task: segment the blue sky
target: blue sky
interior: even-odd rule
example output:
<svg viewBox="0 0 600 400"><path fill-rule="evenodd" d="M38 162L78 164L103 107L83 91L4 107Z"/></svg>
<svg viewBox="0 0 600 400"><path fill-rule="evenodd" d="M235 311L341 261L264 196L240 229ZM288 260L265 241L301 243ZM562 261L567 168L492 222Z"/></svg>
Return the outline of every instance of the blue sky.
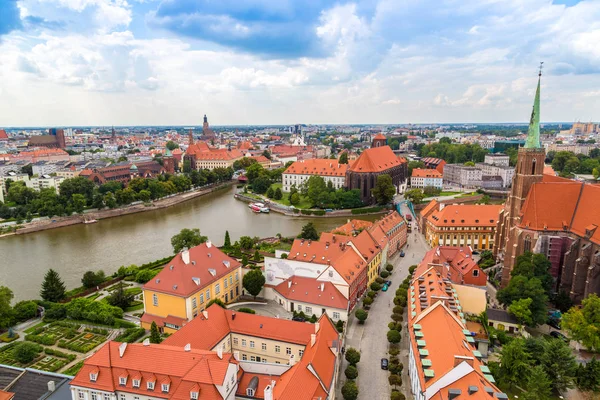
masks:
<svg viewBox="0 0 600 400"><path fill-rule="evenodd" d="M600 120L600 0L380 0L346 1L307 0L0 0L0 126L45 125L199 124L205 112L214 124L372 123L477 122L528 121L539 61L545 62L542 90L542 121Z"/></svg>

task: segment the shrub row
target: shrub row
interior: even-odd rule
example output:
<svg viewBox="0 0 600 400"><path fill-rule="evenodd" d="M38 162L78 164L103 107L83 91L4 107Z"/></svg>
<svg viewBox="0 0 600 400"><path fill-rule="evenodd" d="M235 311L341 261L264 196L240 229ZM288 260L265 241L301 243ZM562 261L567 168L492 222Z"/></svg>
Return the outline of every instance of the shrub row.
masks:
<svg viewBox="0 0 600 400"><path fill-rule="evenodd" d="M343 386L341 390L344 400L356 400L358 396L359 391L357 386L355 380L358 376L358 372L357 365L360 361L361 356L359 351L353 348L349 348L345 354L345 358L349 365L344 372L347 379Z"/></svg>
<svg viewBox="0 0 600 400"><path fill-rule="evenodd" d="M135 342L143 336L146 332L144 328L141 328L138 327L134 328L129 328L124 331L121 335L117 336L114 340L118 342L122 342L131 343Z"/></svg>
<svg viewBox="0 0 600 400"><path fill-rule="evenodd" d="M301 212L304 215L311 215L322 216L326 214L327 213L323 210L310 210L302 209Z"/></svg>
<svg viewBox="0 0 600 400"><path fill-rule="evenodd" d="M352 209L351 212L354 215L363 214L379 212L380 211L384 208L380 207L371 207L369 208L364 208L356 209Z"/></svg>
<svg viewBox="0 0 600 400"><path fill-rule="evenodd" d="M69 362L75 360L76 356L72 354L70 354L64 353L58 350L55 350L51 348L45 348L44 351L45 354L54 356L62 358L69 360Z"/></svg>

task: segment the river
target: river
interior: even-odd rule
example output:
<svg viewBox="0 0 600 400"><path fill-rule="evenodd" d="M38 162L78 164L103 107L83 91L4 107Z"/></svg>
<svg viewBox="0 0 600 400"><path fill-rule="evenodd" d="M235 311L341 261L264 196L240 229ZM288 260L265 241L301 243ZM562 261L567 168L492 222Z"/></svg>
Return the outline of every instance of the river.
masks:
<svg viewBox="0 0 600 400"><path fill-rule="evenodd" d="M103 270L107 275L113 273L122 265L141 264L165 257L172 253L170 238L184 228L198 228L217 245L223 245L225 231L229 230L232 242L243 236L271 237L279 233L285 236L297 235L309 219L298 217L288 217L277 213L255 214L242 202L234 199L235 186L167 208L102 220L94 224L81 224L22 235L10 236L0 239L0 286L7 286L13 290L15 297L14 301L39 298L39 291L45 272L50 268L57 270L69 289L80 286L83 273L89 270ZM334 218L311 218L319 231L330 230L346 222L346 217ZM372 216L361 218L374 220Z"/></svg>

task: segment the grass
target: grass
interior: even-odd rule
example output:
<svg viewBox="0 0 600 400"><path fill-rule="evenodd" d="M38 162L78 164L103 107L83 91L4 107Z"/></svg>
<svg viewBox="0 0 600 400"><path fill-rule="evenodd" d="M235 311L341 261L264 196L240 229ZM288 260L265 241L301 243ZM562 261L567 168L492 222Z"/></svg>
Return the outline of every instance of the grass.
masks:
<svg viewBox="0 0 600 400"><path fill-rule="evenodd" d="M463 197L470 197L479 195L479 193L475 192L472 192L468 193L464 193L456 197L462 198Z"/></svg>
<svg viewBox="0 0 600 400"><path fill-rule="evenodd" d="M300 201L299 204L293 206L298 209L310 209L311 205L310 200L301 195L299 191L298 193L300 197ZM278 203L289 207L291 204L289 200L290 194L289 192L282 192L283 196L281 200L269 199L270 201ZM258 200L264 200L264 198L252 193L245 193L243 194ZM282 183L275 183L270 186L274 191L278 188L282 191Z"/></svg>
<svg viewBox="0 0 600 400"><path fill-rule="evenodd" d="M39 322L39 323L26 329L24 332L26 333L30 333L37 329L38 328L40 328L46 325L48 323L44 322Z"/></svg>
<svg viewBox="0 0 600 400"><path fill-rule="evenodd" d="M93 294L87 297L87 298L91 300L96 300L99 296L100 298L101 294L100 292L97 292Z"/></svg>
<svg viewBox="0 0 600 400"><path fill-rule="evenodd" d="M140 310L144 308L144 306L143 302L139 301L135 301L137 302L133 302L131 306L128 307L123 311L128 312Z"/></svg>
<svg viewBox="0 0 600 400"><path fill-rule="evenodd" d="M66 370L62 372L65 375L73 376L76 375L79 370L83 367L84 361L82 360L72 366Z"/></svg>

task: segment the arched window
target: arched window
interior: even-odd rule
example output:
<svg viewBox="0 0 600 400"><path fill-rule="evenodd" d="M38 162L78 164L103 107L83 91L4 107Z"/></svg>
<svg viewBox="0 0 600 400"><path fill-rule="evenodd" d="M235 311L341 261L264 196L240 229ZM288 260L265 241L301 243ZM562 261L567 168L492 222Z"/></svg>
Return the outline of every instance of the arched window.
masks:
<svg viewBox="0 0 600 400"><path fill-rule="evenodd" d="M531 239L530 235L527 235L524 240L524 252L530 252L531 250Z"/></svg>
<svg viewBox="0 0 600 400"><path fill-rule="evenodd" d="M536 161L537 160L533 159L532 166L531 174L534 175L535 175L536 165Z"/></svg>

